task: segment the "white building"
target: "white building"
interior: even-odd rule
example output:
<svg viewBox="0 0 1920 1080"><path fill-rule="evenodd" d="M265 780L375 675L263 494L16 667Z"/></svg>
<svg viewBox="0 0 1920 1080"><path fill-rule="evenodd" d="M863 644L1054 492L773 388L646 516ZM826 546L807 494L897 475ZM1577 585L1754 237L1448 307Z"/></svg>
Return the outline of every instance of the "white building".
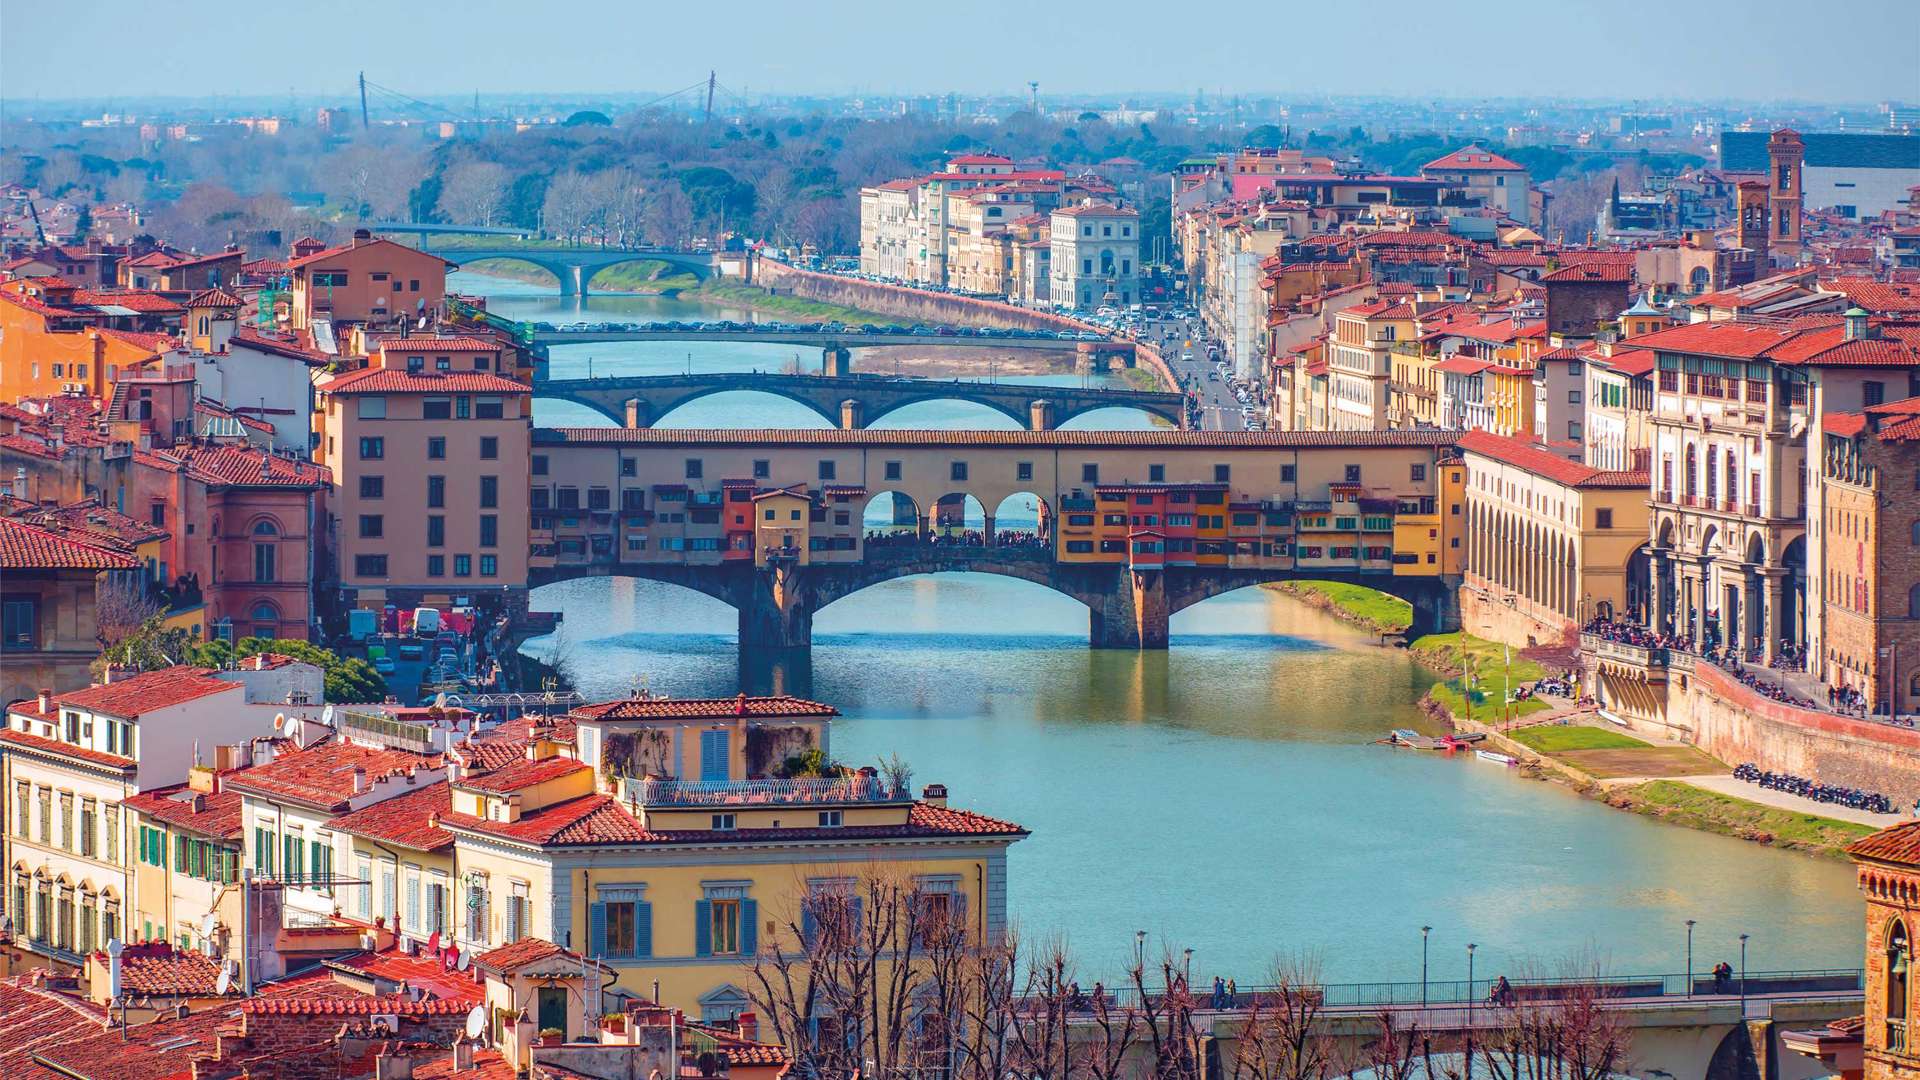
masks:
<svg viewBox="0 0 1920 1080"><path fill-rule="evenodd" d="M1135 210L1090 201L1052 211L1050 300L1057 309L1091 311L1108 304L1124 308L1140 302L1138 274L1139 216Z"/></svg>

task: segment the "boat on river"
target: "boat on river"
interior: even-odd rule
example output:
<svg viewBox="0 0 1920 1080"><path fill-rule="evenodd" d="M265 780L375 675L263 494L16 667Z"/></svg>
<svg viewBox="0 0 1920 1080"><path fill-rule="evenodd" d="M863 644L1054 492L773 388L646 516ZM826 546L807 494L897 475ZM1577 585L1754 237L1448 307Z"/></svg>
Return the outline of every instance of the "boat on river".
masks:
<svg viewBox="0 0 1920 1080"><path fill-rule="evenodd" d="M1479 759L1505 766L1511 767L1517 765L1517 761L1514 757L1493 751L1478 750L1474 753Z"/></svg>

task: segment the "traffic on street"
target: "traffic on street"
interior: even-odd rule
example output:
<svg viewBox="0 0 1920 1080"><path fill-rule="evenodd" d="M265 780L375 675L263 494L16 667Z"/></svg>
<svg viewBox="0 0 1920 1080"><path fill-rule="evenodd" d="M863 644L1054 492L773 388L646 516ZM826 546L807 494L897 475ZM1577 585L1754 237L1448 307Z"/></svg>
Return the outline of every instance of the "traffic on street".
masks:
<svg viewBox="0 0 1920 1080"><path fill-rule="evenodd" d="M1135 332L1137 338L1158 348L1180 382L1180 389L1189 393L1192 425L1196 430L1217 431L1262 430L1266 427L1265 404L1255 384L1236 377L1221 345L1207 335L1206 328L1190 309L1173 309L1163 314L1146 317Z"/></svg>

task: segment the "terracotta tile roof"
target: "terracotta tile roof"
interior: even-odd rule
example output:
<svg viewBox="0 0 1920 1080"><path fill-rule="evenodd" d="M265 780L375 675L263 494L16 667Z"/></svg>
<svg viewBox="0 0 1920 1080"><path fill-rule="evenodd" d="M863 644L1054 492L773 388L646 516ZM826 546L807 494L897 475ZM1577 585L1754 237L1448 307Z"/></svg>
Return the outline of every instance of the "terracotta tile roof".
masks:
<svg viewBox="0 0 1920 1080"><path fill-rule="evenodd" d="M214 996L222 965L212 957L200 952L180 951L168 946L151 955L125 954L122 959L122 984L124 989L134 993L176 996ZM237 982L229 993L237 993L239 988ZM129 947L130 954L138 947Z"/></svg>
<svg viewBox="0 0 1920 1080"><path fill-rule="evenodd" d="M1911 325L1875 319L1869 326L1878 335L1848 341L1845 328L1828 317L1810 319L1800 325L1783 327L1730 321L1695 322L1672 327L1630 339L1636 348L1747 360L1765 359L1782 363L1821 366L1864 366L1905 367L1920 364L1920 345L1913 339L1920 336Z"/></svg>
<svg viewBox="0 0 1920 1080"><path fill-rule="evenodd" d="M943 836L1025 836L1028 832L1017 825L972 812L917 803L910 807L906 824L844 826L839 828L753 828L733 830L649 830L611 795L592 795L540 808L513 822L490 821L466 814L451 814L445 822L453 829L545 847L576 847L614 845L684 845L808 841L831 842L883 839L910 839Z"/></svg>
<svg viewBox="0 0 1920 1080"><path fill-rule="evenodd" d="M525 384L487 372L412 372L398 369L369 367L337 375L318 384L317 389L327 393L432 393L530 394L532 389Z"/></svg>
<svg viewBox="0 0 1920 1080"><path fill-rule="evenodd" d="M123 552L114 550L102 544L88 544L46 528L13 518L0 518L0 569L20 571L73 569L80 570L130 569L139 565L138 560Z"/></svg>
<svg viewBox="0 0 1920 1080"><path fill-rule="evenodd" d="M576 962L581 960L580 956L552 942L537 938L524 938L518 941L478 954L472 958L473 964L494 972L510 973L535 963L558 957Z"/></svg>
<svg viewBox="0 0 1920 1080"><path fill-rule="evenodd" d="M187 306L195 308L237 308L243 306L243 302L237 297L223 289L211 288L195 294L187 300Z"/></svg>
<svg viewBox="0 0 1920 1080"><path fill-rule="evenodd" d="M1470 375L1481 373L1494 366L1493 362L1464 355L1455 355L1433 365L1434 370L1442 373Z"/></svg>
<svg viewBox="0 0 1920 1080"><path fill-rule="evenodd" d="M73 745L64 742L10 729L0 729L0 741L21 749L57 754L109 768L127 772L137 767L137 763L133 759ZM13 712L17 713L22 711L16 707Z"/></svg>
<svg viewBox="0 0 1920 1080"><path fill-rule="evenodd" d="M416 1080L518 1080L520 1075L514 1064L505 1059L499 1051L491 1049L477 1049L473 1054L471 1064L466 1068L456 1070L451 1050L446 1055L413 1066L410 1075ZM535 1064L536 1073L552 1073L557 1066Z"/></svg>
<svg viewBox="0 0 1920 1080"><path fill-rule="evenodd" d="M361 249L382 245L393 247L416 254L429 254L382 237L361 241L357 246L352 244L341 245L315 252L309 255L288 260L286 265L289 270L298 269L319 262L327 260ZM446 260L442 257L441 261L451 268L459 265Z"/></svg>
<svg viewBox="0 0 1920 1080"><path fill-rule="evenodd" d="M405 996L396 995L381 997L366 995L348 997L288 995L276 997L256 997L243 1002L238 1008L250 1015L354 1016L391 1015L407 1018L460 1015L470 1011L474 999L425 999L417 1001Z"/></svg>
<svg viewBox="0 0 1920 1080"><path fill-rule="evenodd" d="M465 789L493 794L505 794L530 788L539 784L563 778L582 771L590 771L590 766L576 759L563 757L552 757L538 761L529 761L523 757L494 769L468 774L458 781L458 786Z"/></svg>
<svg viewBox="0 0 1920 1080"><path fill-rule="evenodd" d="M194 791L187 783L181 783L128 796L122 800L124 805L151 821L214 839L236 841L242 838L242 799L238 793L225 789L211 793Z"/></svg>
<svg viewBox="0 0 1920 1080"><path fill-rule="evenodd" d="M502 343L492 340L467 336L434 338L428 337L391 338L380 342L380 347L383 351L400 353L417 352L497 351L504 347Z"/></svg>
<svg viewBox="0 0 1920 1080"><path fill-rule="evenodd" d="M68 1042L40 1056L67 1077L83 1077L87 1080L186 1080L192 1075L195 1059L213 1056L219 1034L239 1024L240 1005L224 1004L176 1018L161 1019L128 1028L127 1039L103 1036Z"/></svg>
<svg viewBox="0 0 1920 1080"><path fill-rule="evenodd" d="M184 310L179 304L160 294L144 290L104 290L80 289L74 293L71 301L74 305L117 306L144 314L169 315L182 314Z"/></svg>
<svg viewBox="0 0 1920 1080"><path fill-rule="evenodd" d="M1134 218L1140 216L1134 209L1117 207L1110 204L1096 203L1057 208L1052 215L1074 217L1083 216L1129 218Z"/></svg>
<svg viewBox="0 0 1920 1080"><path fill-rule="evenodd" d="M384 951L362 951L324 961L325 968L398 983L403 982L410 988L418 987L436 999L465 1001L470 1003L483 996L483 990L471 974L448 969L442 954L425 951L410 956L395 948Z"/></svg>
<svg viewBox="0 0 1920 1080"><path fill-rule="evenodd" d="M1874 314L1920 313L1920 287L1902 283L1883 283L1861 278L1839 278L1822 283L1822 288L1842 293L1852 302Z"/></svg>
<svg viewBox="0 0 1920 1080"><path fill-rule="evenodd" d="M400 750L370 747L359 744L329 741L307 749L281 754L269 762L237 772L227 783L242 793L307 805L336 812L345 811L353 792L354 767L363 769L368 786L386 776L439 767L439 758Z"/></svg>
<svg viewBox="0 0 1920 1080"><path fill-rule="evenodd" d="M1423 170L1446 169L1468 171L1523 171L1523 167L1504 157L1493 153L1476 144L1471 144L1461 149L1423 165Z"/></svg>
<svg viewBox="0 0 1920 1080"><path fill-rule="evenodd" d="M576 719L606 720L750 717L839 716L838 710L829 705L786 695L761 697L737 696L729 698L682 699L663 698L655 699L630 698L578 706L568 714Z"/></svg>
<svg viewBox="0 0 1920 1080"><path fill-rule="evenodd" d="M122 342L148 354L157 354L171 351L179 347L179 342L171 335L166 333L129 331L108 327L104 327L97 330L102 336Z"/></svg>
<svg viewBox="0 0 1920 1080"><path fill-rule="evenodd" d="M1170 447L1281 449L1316 447L1433 447L1451 445L1451 433L1429 429L1350 432L1270 431L1260 432L1204 432L1163 429L1132 431L1011 431L768 429L560 428L534 428L533 441L536 445L606 445L657 444L671 447L685 445L862 446L876 448L900 446L967 446L1151 448Z"/></svg>
<svg viewBox="0 0 1920 1080"><path fill-rule="evenodd" d="M1541 276L1539 280L1543 283L1593 282L1602 283L1631 283L1634 279L1634 266L1628 263L1589 261L1563 267Z"/></svg>
<svg viewBox="0 0 1920 1080"><path fill-rule="evenodd" d="M1856 437L1866 429L1866 416L1861 413L1827 413L1822 416L1822 429L1827 433L1849 438Z"/></svg>
<svg viewBox="0 0 1920 1080"><path fill-rule="evenodd" d="M236 330L231 342L259 351L301 360L313 366L323 366L334 361L335 357L311 348L292 338L262 333L252 327L242 326Z"/></svg>
<svg viewBox="0 0 1920 1080"><path fill-rule="evenodd" d="M381 841L418 851L435 851L450 847L454 836L438 826L438 818L451 812L451 786L443 780L331 819L327 826L337 831Z"/></svg>
<svg viewBox="0 0 1920 1080"><path fill-rule="evenodd" d="M36 1062L34 1058L73 1041L102 1040L106 1022L105 1015L80 999L31 985L38 971L10 979L0 980L0 1074L12 1080L50 1080L61 1075Z"/></svg>
<svg viewBox="0 0 1920 1080"><path fill-rule="evenodd" d="M326 468L275 454L268 449L221 444L136 452L135 458L144 464L170 472L186 472L194 479L210 484L243 487L307 488L317 490L329 484L330 473Z"/></svg>
<svg viewBox="0 0 1920 1080"><path fill-rule="evenodd" d="M1920 866L1920 820L1904 822L1879 831L1854 842L1845 851L1856 860L1867 860L1906 866Z"/></svg>
<svg viewBox="0 0 1920 1080"><path fill-rule="evenodd" d="M1568 487L1593 489L1598 488L1649 488L1648 472L1613 472L1597 469L1550 452L1519 439L1474 429L1459 436L1458 445L1462 451L1488 457Z"/></svg>
<svg viewBox="0 0 1920 1080"><path fill-rule="evenodd" d="M98 545L124 551L153 540L163 539L171 535L169 531L102 506L95 497L57 507L36 507L17 516L37 526L75 535L71 537L79 542Z"/></svg>
<svg viewBox="0 0 1920 1080"><path fill-rule="evenodd" d="M53 699L57 706L76 708L127 719L135 719L146 713L222 693L232 693L236 703L244 700L244 687L241 683L217 678L213 669L181 665L120 677L113 681L57 695Z"/></svg>

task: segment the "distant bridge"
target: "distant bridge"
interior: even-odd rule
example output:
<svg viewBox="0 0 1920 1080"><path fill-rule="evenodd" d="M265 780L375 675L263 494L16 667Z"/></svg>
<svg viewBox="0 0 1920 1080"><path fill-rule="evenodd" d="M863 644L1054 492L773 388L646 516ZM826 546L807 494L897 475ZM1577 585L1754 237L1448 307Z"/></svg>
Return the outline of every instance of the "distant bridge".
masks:
<svg viewBox="0 0 1920 1080"><path fill-rule="evenodd" d="M1179 427L1186 427L1185 397L1176 393L863 375L841 376L732 372L712 374L553 380L539 378L534 384L536 397L582 404L626 427L649 427L679 406L713 394L738 391L764 392L798 402L843 429L860 429L905 406L932 400L956 400L983 404L1033 430L1048 430L1091 410L1116 407L1139 409Z"/></svg>
<svg viewBox="0 0 1920 1080"><path fill-rule="evenodd" d="M845 349L902 345L1095 352L1126 356L1131 367L1132 342L1115 341L1086 341L1012 330L1002 335L955 334L903 329L879 332L778 329L771 326L731 330L710 329L700 323L680 329L652 329L585 331L557 330L535 332L536 341L549 345L639 341L745 342Z"/></svg>
<svg viewBox="0 0 1920 1080"><path fill-rule="evenodd" d="M552 245L442 248L435 253L461 264L483 260L511 260L533 265L555 276L562 297L586 296L592 276L609 267L633 262L650 261L666 263L703 281L717 272L717 258L711 253L646 248L630 249ZM380 223L374 227L377 232L417 235L421 247L426 250L428 237L449 235L524 236L522 229L401 223Z"/></svg>

